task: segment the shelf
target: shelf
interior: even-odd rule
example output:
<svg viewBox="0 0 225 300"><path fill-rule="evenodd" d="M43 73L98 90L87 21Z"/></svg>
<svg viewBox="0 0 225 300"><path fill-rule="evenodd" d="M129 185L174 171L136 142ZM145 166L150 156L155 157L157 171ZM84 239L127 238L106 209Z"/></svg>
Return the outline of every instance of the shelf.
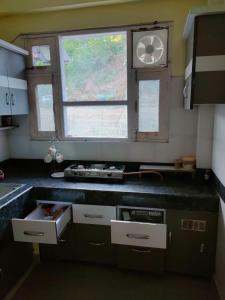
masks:
<svg viewBox="0 0 225 300"><path fill-rule="evenodd" d="M18 126L0 126L0 131L9 130L16 128Z"/></svg>
<svg viewBox="0 0 225 300"><path fill-rule="evenodd" d="M191 173L195 172L195 169L186 169L182 168L178 169L174 167L176 166L160 165L140 165L139 171L150 171L150 170L162 172L164 171L165 172L186 172Z"/></svg>

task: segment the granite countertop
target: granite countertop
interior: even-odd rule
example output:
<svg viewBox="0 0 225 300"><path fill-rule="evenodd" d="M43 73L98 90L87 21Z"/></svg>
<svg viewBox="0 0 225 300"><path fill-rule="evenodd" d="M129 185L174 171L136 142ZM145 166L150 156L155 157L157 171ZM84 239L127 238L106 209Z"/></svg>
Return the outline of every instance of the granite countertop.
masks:
<svg viewBox="0 0 225 300"><path fill-rule="evenodd" d="M6 176L5 182L9 182L27 184L34 187L49 188L55 188L76 190L85 191L90 191L113 192L143 194L162 196L181 197L186 197L206 199L218 199L217 194L213 185L205 182L200 178L193 180L190 174L179 175L181 174L173 175L169 174L165 175L165 179L162 181L157 177L153 176L149 177L145 177L141 179L136 176L127 178L122 182L85 181L80 180L68 181L64 179L55 179L50 177L51 170L50 170L38 160L8 160L1 166Z"/></svg>

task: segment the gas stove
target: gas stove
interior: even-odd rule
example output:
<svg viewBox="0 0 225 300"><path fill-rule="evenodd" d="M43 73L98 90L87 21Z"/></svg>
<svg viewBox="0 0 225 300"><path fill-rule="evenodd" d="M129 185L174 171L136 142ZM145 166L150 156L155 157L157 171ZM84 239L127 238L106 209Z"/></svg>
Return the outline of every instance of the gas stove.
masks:
<svg viewBox="0 0 225 300"><path fill-rule="evenodd" d="M64 177L68 179L79 178L89 178L118 180L122 180L124 175L125 165L115 164L99 164L95 163L97 164L74 164L68 167L64 170Z"/></svg>

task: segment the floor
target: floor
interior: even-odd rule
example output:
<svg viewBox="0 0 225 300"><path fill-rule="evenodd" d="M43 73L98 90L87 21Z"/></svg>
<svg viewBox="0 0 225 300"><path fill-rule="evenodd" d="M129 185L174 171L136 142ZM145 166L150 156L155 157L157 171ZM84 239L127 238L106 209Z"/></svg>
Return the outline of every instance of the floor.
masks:
<svg viewBox="0 0 225 300"><path fill-rule="evenodd" d="M59 262L55 263L42 263L38 264L19 289L11 300L51 300L55 299L64 300L111 300L109 299L123 300L127 299L132 300L160 300L164 299L171 300L219 300L214 284L210 280L190 277L189 276L167 275L154 275L146 273L119 270L115 268L95 265Z"/></svg>

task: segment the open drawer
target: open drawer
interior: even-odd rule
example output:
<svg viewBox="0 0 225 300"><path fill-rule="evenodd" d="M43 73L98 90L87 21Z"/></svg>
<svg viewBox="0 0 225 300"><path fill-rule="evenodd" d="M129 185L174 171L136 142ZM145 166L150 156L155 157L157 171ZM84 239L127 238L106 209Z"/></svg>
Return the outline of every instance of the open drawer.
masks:
<svg viewBox="0 0 225 300"><path fill-rule="evenodd" d="M153 248L166 249L167 235L167 224L161 224L145 223L137 222L123 221L111 220L111 242L114 244L128 245Z"/></svg>
<svg viewBox="0 0 225 300"><path fill-rule="evenodd" d="M23 219L12 219L12 224L14 239L14 241L27 242L37 243L52 244L57 244L60 237L63 232L68 224L71 220L71 204L69 203L49 201L44 201L38 200L36 209Z"/></svg>

